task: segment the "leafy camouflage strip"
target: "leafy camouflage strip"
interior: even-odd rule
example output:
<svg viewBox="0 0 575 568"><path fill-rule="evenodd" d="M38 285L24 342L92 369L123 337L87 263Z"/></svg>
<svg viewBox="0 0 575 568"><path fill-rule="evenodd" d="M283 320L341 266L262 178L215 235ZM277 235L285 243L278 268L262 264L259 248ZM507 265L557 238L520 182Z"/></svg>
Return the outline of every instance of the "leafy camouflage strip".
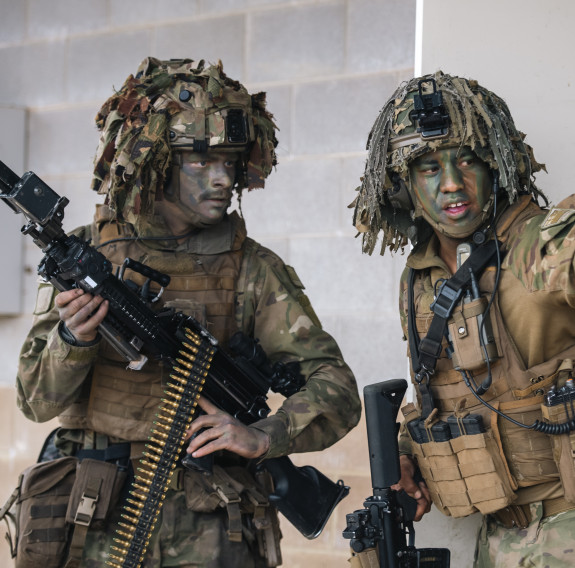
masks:
<svg viewBox="0 0 575 568"><path fill-rule="evenodd" d="M196 63L190 59L163 61L148 57L142 62L135 77L131 74L120 89L106 101L96 116L96 123L101 135L96 155L92 189L108 195L107 201L119 220L138 225L140 218L153 214L155 200L162 199L164 187L172 160L172 147L170 143L170 129L178 135L197 136L209 147L220 147L224 142L222 135L223 121L222 116L228 108L241 108L248 118L248 144L229 149L241 151L242 155L236 186L237 191L264 187L265 179L277 163L275 149L277 142L273 117L266 109L265 93L250 95L242 85L226 76L221 63L206 66L203 60ZM180 101L179 94L184 87L193 95L189 101Z"/></svg>
<svg viewBox="0 0 575 568"><path fill-rule="evenodd" d="M468 146L493 169L499 171L499 185L507 191L510 202L516 201L518 193L527 192L547 200L535 185L532 174L546 167L535 160L532 148L523 141L525 136L516 129L507 105L502 99L473 80L449 76L439 71L434 74L412 79L400 85L381 111L370 133L367 144L368 156L365 171L355 204L353 223L363 234L363 251L372 254L380 231L384 234L380 254L388 247L394 252L407 244L408 239L414 241L418 232L426 228L426 222L406 210L394 209L389 198L389 192L394 190L394 173L410 188L409 163L425 153L449 146ZM448 137L422 141L409 115L414 103L413 98L418 91L418 81L435 79L451 121Z"/></svg>

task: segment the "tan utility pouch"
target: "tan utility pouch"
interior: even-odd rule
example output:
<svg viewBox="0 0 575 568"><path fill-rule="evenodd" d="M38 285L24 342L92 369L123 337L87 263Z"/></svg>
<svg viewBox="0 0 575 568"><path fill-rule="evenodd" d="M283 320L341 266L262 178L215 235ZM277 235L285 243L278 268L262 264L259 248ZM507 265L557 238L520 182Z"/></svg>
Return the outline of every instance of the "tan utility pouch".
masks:
<svg viewBox="0 0 575 568"><path fill-rule="evenodd" d="M467 516L479 510L484 514L496 511L510 504L515 497L510 476L506 465L500 454L499 446L490 430L484 433L464 435L441 442L433 441L419 444L412 440L412 451L431 494L434 504L445 514L456 518Z"/></svg>
<svg viewBox="0 0 575 568"><path fill-rule="evenodd" d="M564 492L564 498L570 503L575 504L575 432L570 432L565 434L549 436L552 443L553 457L558 469ZM550 407L543 405L541 407L544 420L551 424L560 424L574 419L574 407L568 406L569 414L563 403Z"/></svg>
<svg viewBox="0 0 575 568"><path fill-rule="evenodd" d="M470 503L483 514L492 513L509 505L515 498L513 484L506 464L500 453L498 444L491 429L486 432L469 435L463 435L450 440L451 445L457 457L460 472L465 483ZM463 510L457 510L452 513L454 517L468 515L468 512L463 515Z"/></svg>
<svg viewBox="0 0 575 568"><path fill-rule="evenodd" d="M449 322L448 327L453 349L452 360L455 368L461 368L470 371L479 371L486 367L484 352L480 339L481 329L481 323L489 300L483 296L477 299L463 303L461 307L455 309ZM487 318L484 325L487 338L485 346L489 360L492 361L500 356L501 350L496 326L491 326L491 320Z"/></svg>
<svg viewBox="0 0 575 568"><path fill-rule="evenodd" d="M21 474L19 485L20 492L16 507L17 535L15 568L59 568L66 557L70 527L66 523L66 513L75 478L78 460L73 457L65 457L56 460L40 463L28 468Z"/></svg>
<svg viewBox="0 0 575 568"><path fill-rule="evenodd" d="M93 521L103 521L117 502L127 473L119 472L116 465L89 459L80 462L74 457L64 457L55 460L39 463L26 469L20 476L19 485L15 493L17 497L9 508L14 508L13 516L15 527L14 534L9 538L15 559L15 568L59 568L76 553L79 562L87 530Z"/></svg>

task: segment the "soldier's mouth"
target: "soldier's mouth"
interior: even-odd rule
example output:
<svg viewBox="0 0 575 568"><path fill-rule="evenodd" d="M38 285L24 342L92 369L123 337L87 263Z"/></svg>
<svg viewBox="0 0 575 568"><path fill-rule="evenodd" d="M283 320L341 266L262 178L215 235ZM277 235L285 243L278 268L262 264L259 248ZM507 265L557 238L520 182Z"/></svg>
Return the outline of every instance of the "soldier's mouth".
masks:
<svg viewBox="0 0 575 568"><path fill-rule="evenodd" d="M231 196L227 194L206 194L208 195L204 195L203 200L205 202L209 202L223 204L228 204L231 200Z"/></svg>
<svg viewBox="0 0 575 568"><path fill-rule="evenodd" d="M458 201L451 203L447 204L444 208L445 213L452 218L456 218L466 212L469 205L467 201Z"/></svg>

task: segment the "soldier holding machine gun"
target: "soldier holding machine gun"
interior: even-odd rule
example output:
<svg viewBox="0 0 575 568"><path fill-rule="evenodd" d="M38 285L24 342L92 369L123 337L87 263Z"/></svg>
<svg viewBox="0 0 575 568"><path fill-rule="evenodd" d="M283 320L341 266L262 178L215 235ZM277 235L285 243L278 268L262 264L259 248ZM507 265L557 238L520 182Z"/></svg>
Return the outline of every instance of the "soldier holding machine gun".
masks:
<svg viewBox="0 0 575 568"><path fill-rule="evenodd" d="M294 453L321 450L333 444L357 424L361 409L355 380L332 337L323 331L294 270L270 251L247 237L244 221L236 212L227 213L233 192L261 187L275 164L276 128L265 106L265 94L249 95L243 86L225 75L221 66L186 60L161 61L150 57L100 109L96 119L101 136L95 162L93 189L106 196L105 204L98 206L93 224L76 230L73 234L91 243L154 310L167 309L193 317L221 349L237 330L258 341L271 364L297 362L306 386L291 390L276 414L243 421L224 411L206 397L199 397L200 415L191 424L184 450L196 464L185 468L180 460L174 464L167 491L142 567L179 566L252 568L281 565L279 528L268 499L269 480L249 464ZM17 382L19 407L29 419L41 422L58 417L61 425L52 442L60 455L114 464L113 475L101 477L78 468L86 480L77 507L59 497L48 497L34 509L36 528L26 547L26 558L17 558L17 566L59 567L66 565L96 568L110 560L127 486L120 481L135 472L146 485L148 472L142 470L142 458L166 385L176 382L168 365L150 355L126 370L126 359L114 347L114 332L105 331L113 300L85 291L89 286L76 286L59 292L49 284L40 284L33 325L22 349ZM159 430L153 443L160 447L170 443L170 434ZM218 354L205 368L207 393L212 367L218 367ZM177 367L181 377L189 375L183 355ZM191 359L196 350L191 340L183 339ZM143 503L127 499L136 516ZM172 277L166 289L157 274ZM128 527L121 538L132 540L135 534ZM137 341L125 346L126 352L139 348ZM102 517L98 511L106 503L109 512ZM176 384L169 387L176 392L185 390ZM60 480L67 479L65 472L54 475ZM214 463L201 465L211 455ZM126 257L137 261L124 266Z"/></svg>
<svg viewBox="0 0 575 568"><path fill-rule="evenodd" d="M474 564L475 568L526 566L534 568L566 568L573 565L575 506L575 387L573 381L575 353L575 212L572 197L551 208L532 175L542 169L502 99L472 80L439 72L402 83L385 104L369 135L367 165L355 205L354 224L363 234L363 250L371 255L381 234L381 254L413 244L400 283L400 311L417 399L402 409L404 420L399 444L401 476L398 486L417 500L416 521L429 511L431 501L444 514L459 518L478 512L484 515L478 536ZM420 469L424 482L414 482L416 467Z"/></svg>

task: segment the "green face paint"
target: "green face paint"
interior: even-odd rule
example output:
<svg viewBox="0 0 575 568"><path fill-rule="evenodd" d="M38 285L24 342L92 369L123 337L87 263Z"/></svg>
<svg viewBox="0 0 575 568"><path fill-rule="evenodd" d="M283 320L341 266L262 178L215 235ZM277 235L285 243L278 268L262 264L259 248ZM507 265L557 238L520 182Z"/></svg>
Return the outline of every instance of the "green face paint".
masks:
<svg viewBox="0 0 575 568"><path fill-rule="evenodd" d="M410 165L410 174L413 190L426 218L434 225L438 225L446 229L446 233L471 234L477 227L477 220L481 217L484 207L488 201L491 193L491 179L489 167L468 147L451 147L427 153L414 160Z"/></svg>

